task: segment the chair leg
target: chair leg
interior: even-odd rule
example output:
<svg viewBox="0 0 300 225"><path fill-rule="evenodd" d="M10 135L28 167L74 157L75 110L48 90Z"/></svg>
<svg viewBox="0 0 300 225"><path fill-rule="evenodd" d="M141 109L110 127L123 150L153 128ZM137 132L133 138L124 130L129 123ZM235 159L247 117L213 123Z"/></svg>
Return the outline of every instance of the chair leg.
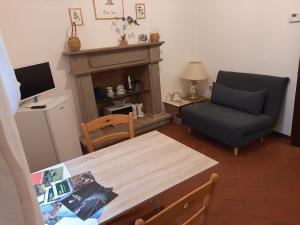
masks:
<svg viewBox="0 0 300 225"><path fill-rule="evenodd" d="M187 130L188 134L191 134L191 128L188 128Z"/></svg>
<svg viewBox="0 0 300 225"><path fill-rule="evenodd" d="M239 150L239 148L234 148L234 155L237 156L238 156Z"/></svg>
<svg viewBox="0 0 300 225"><path fill-rule="evenodd" d="M260 139L261 143L264 143L264 137L263 137Z"/></svg>

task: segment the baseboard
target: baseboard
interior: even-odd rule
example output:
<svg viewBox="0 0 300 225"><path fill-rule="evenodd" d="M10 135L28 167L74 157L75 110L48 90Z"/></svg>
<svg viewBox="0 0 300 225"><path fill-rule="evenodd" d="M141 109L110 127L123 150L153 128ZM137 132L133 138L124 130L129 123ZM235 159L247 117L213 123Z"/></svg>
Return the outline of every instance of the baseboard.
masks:
<svg viewBox="0 0 300 225"><path fill-rule="evenodd" d="M273 134L274 134L278 135L282 137L290 140L291 138L289 135L283 134L277 131L273 130Z"/></svg>

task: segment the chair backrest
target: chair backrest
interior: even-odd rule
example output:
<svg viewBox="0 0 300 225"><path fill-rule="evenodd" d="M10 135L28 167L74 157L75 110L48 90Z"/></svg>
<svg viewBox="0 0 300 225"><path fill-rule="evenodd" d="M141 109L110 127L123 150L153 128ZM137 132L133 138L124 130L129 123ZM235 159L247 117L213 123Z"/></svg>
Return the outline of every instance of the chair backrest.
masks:
<svg viewBox="0 0 300 225"><path fill-rule="evenodd" d="M172 221L181 216L193 210L193 213L191 217L185 220L186 221L180 224L185 225L198 225L203 224L205 219L212 194L215 184L218 178L218 174L212 174L210 180L205 184L183 197L179 200L169 206L156 215L149 219L150 220L145 221L141 219L136 220L135 225L168 225ZM198 206L198 209L194 211Z"/></svg>
<svg viewBox="0 0 300 225"><path fill-rule="evenodd" d="M119 114L104 116L87 123L81 123L81 127L83 135L87 148L89 152L93 152L95 150L95 146L102 144L106 142L127 137L132 138L135 136L134 131L133 113L129 113L129 115L125 115ZM122 124L128 124L130 130L126 131L118 132L107 134L109 135L104 135L93 140L91 139L90 134L92 132L98 129L102 129L108 126L112 126L119 125Z"/></svg>
<svg viewBox="0 0 300 225"><path fill-rule="evenodd" d="M240 90L253 91L257 91L266 90L267 94L264 105L263 113L270 116L273 120L273 124L276 125L280 112L282 103L286 90L289 79L288 77L278 77L266 75L254 74L234 72L219 71L216 82L225 86L236 89Z"/></svg>

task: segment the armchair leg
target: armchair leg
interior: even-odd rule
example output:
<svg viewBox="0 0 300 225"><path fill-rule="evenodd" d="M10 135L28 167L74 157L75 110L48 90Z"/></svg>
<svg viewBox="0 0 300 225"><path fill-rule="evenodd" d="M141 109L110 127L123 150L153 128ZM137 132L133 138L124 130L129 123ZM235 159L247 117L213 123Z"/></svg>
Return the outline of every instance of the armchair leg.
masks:
<svg viewBox="0 0 300 225"><path fill-rule="evenodd" d="M260 139L261 143L264 143L264 137L263 137Z"/></svg>
<svg viewBox="0 0 300 225"><path fill-rule="evenodd" d="M237 156L238 156L239 150L239 148L234 148L234 155Z"/></svg>
<svg viewBox="0 0 300 225"><path fill-rule="evenodd" d="M189 135L191 132L191 128L188 128L187 131Z"/></svg>

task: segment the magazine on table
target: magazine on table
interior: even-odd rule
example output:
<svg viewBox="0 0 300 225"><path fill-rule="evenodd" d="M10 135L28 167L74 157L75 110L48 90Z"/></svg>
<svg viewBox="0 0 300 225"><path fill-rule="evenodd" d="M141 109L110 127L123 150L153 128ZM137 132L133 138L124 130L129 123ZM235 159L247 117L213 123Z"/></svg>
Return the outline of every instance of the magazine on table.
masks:
<svg viewBox="0 0 300 225"><path fill-rule="evenodd" d="M64 164L60 164L32 174L32 181L40 207L41 212L43 216L44 223L48 225L73 224L75 225L80 224L88 225L96 224L95 222L101 215L105 205L117 197L117 194L113 192L113 188L106 188L97 183L91 172L86 172L72 177Z"/></svg>
<svg viewBox="0 0 300 225"><path fill-rule="evenodd" d="M117 197L117 194L112 191L112 188L106 188L97 183L94 178L91 172L86 172L72 177L67 179L73 192L69 196L60 201L61 203L83 220L85 220L90 217L100 209L102 208L112 200Z"/></svg>

